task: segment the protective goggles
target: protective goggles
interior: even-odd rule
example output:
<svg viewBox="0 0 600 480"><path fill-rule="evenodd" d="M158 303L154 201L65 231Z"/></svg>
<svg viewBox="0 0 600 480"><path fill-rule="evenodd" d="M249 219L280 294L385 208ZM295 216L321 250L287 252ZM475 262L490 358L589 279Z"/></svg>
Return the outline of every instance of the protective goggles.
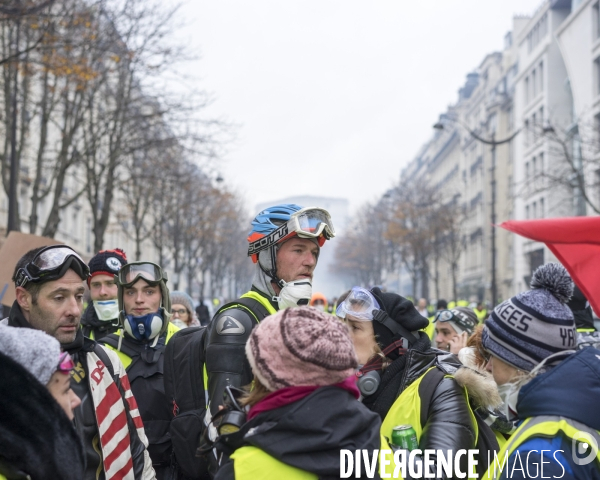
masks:
<svg viewBox="0 0 600 480"><path fill-rule="evenodd" d="M133 262L123 266L115 276L117 284L122 287L131 287L134 283L140 279L145 280L148 284L155 285L163 281L167 282L167 276L160 266L150 262Z"/></svg>
<svg viewBox="0 0 600 480"><path fill-rule="evenodd" d="M306 207L292 214L289 220L274 231L268 235L249 244L248 253L249 256L253 255L291 237L294 234L302 238L315 238L324 237L323 242L332 238L336 235L331 218L327 210L313 207ZM322 247L322 241L318 244Z"/></svg>
<svg viewBox="0 0 600 480"><path fill-rule="evenodd" d="M435 316L434 322L442 322L453 321L457 325L464 330L471 332L474 328L475 324L471 321L464 315L459 312L457 312L450 310L442 310L437 312Z"/></svg>
<svg viewBox="0 0 600 480"><path fill-rule="evenodd" d="M336 307L336 316L345 319L348 314L354 319L362 321L373 321L373 310L380 310L380 306L374 296L367 289L360 287L353 287L348 296Z"/></svg>
<svg viewBox="0 0 600 480"><path fill-rule="evenodd" d="M57 370L63 373L64 373L68 374L75 366L75 365L71 357L68 352L64 352L60 355Z"/></svg>
<svg viewBox="0 0 600 480"><path fill-rule="evenodd" d="M82 258L72 249L65 245L53 245L45 248L38 252L31 262L24 267L19 269L15 278L15 285L18 287L23 287L30 282L35 283L59 279L65 274L68 268L74 268L83 279L89 277L89 268Z"/></svg>

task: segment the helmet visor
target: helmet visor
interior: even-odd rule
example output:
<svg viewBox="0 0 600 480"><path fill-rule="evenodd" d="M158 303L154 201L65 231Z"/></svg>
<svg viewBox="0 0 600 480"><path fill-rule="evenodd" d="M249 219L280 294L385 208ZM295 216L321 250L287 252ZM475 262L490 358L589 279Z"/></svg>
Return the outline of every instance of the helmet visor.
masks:
<svg viewBox="0 0 600 480"><path fill-rule="evenodd" d="M160 282L164 279L165 280L162 270L159 266L150 262L138 262L136 263L131 263L127 264L120 269L117 275L118 283L124 287L130 287L141 278L150 284L156 284Z"/></svg>
<svg viewBox="0 0 600 480"><path fill-rule="evenodd" d="M337 306L336 315L341 318L346 319L348 315L357 320L364 321L373 321L373 311L381 309L376 299L367 289L360 287L353 287L348 296Z"/></svg>

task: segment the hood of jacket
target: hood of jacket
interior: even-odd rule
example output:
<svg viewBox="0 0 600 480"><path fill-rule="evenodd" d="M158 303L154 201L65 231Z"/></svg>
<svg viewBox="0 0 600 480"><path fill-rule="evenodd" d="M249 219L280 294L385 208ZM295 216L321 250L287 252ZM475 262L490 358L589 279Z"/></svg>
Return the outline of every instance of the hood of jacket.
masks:
<svg viewBox="0 0 600 480"><path fill-rule="evenodd" d="M519 392L517 404L517 410L520 420L540 415L563 416L582 423L596 430L600 430L600 417L596 408L600 394L600 350L592 347L587 347L571 355L549 371L536 377L523 386Z"/></svg>
<svg viewBox="0 0 600 480"><path fill-rule="evenodd" d="M5 355L0 354L0 377L2 381L3 390L0 396L0 457L3 463L16 471L23 472L35 479L55 479L76 480L83 477L84 459L81 442L73 426L62 409L45 387L21 366Z"/></svg>
<svg viewBox="0 0 600 480"><path fill-rule="evenodd" d="M257 447L286 464L308 471L322 477L339 477L340 467L340 449L347 449L354 451L358 449L367 449L372 450L380 448L380 429L381 423L378 415L370 411L363 405L348 391L338 387L328 386L318 389L303 399L280 408L261 413L245 425L239 433L243 436L242 444L249 444Z"/></svg>

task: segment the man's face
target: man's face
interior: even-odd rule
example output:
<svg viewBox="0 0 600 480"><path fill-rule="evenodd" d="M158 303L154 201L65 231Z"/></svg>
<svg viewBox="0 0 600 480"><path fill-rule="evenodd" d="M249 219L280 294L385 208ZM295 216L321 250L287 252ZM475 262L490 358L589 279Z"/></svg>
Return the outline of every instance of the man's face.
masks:
<svg viewBox="0 0 600 480"><path fill-rule="evenodd" d="M447 322L441 322L437 321L435 325L435 329L436 333L435 341L438 349L449 351L450 347L450 341L453 337L457 336L457 333L453 327Z"/></svg>
<svg viewBox="0 0 600 480"><path fill-rule="evenodd" d="M276 261L277 273L278 277L286 282L302 279L312 279L313 273L317 263L319 252L319 248L317 244L311 240L304 238L295 237L282 244L278 251Z"/></svg>
<svg viewBox="0 0 600 480"><path fill-rule="evenodd" d="M90 291L91 299L95 301L102 300L112 300L117 299L118 293L118 288L114 281L114 277L107 275L101 274L93 276L90 282Z"/></svg>
<svg viewBox="0 0 600 480"><path fill-rule="evenodd" d="M131 286L124 288L123 297L124 308L127 315L141 316L157 312L161 305L162 295L159 285L153 286L149 285L145 280L140 279Z"/></svg>
<svg viewBox="0 0 600 480"><path fill-rule="evenodd" d="M83 296L85 289L82 280L76 272L69 269L62 278L44 283L41 288L35 305L31 296L23 287L17 287L17 298L25 317L34 329L41 330L57 339L63 345L73 342L77 333L83 309Z"/></svg>
<svg viewBox="0 0 600 480"><path fill-rule="evenodd" d="M427 307L427 303L425 299L424 298L420 298L418 302L418 309L421 310L425 309Z"/></svg>

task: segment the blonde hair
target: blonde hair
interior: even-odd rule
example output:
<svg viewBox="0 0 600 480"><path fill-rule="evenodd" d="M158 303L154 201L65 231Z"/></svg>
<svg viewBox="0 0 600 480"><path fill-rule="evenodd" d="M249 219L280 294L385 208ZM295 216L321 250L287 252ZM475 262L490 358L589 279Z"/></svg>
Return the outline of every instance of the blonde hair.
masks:
<svg viewBox="0 0 600 480"><path fill-rule="evenodd" d="M258 380L255 376L253 382L249 386L245 387L248 391L240 400L240 404L245 407L246 406L252 407L263 399L272 392Z"/></svg>

